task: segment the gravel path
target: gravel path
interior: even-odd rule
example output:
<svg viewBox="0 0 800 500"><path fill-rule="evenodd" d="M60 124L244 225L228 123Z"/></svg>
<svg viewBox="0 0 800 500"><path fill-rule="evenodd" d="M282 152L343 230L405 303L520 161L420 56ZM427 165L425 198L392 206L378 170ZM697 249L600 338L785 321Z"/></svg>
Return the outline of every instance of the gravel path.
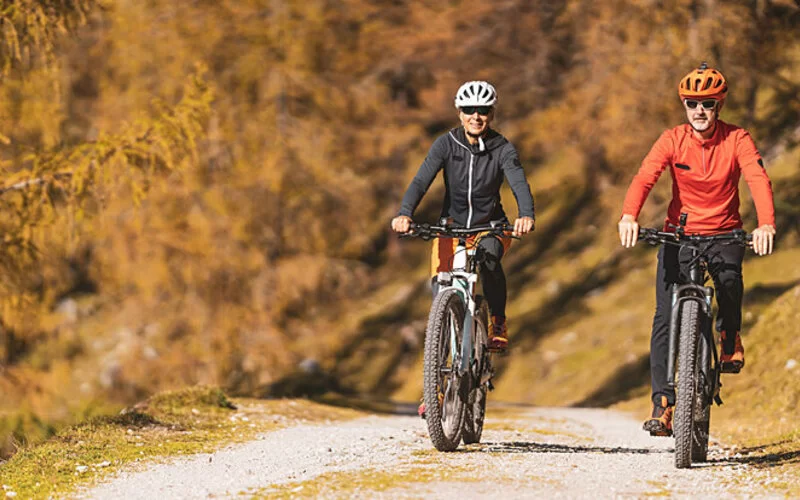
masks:
<svg viewBox="0 0 800 500"><path fill-rule="evenodd" d="M456 453L436 453L428 440L424 421L410 416L373 416L345 423L297 426L267 434L255 441L206 454L149 466L146 470L123 472L102 485L79 495L83 498L186 498L233 497L243 494L261 497L432 498L508 498L639 497L648 495L717 497L730 498L779 496L770 494L769 483L781 481L768 471L747 465L713 443L709 456L711 463L685 471L673 468L672 439L650 437L640 430L640 423L621 413L596 409L489 408L482 444L461 447Z"/></svg>

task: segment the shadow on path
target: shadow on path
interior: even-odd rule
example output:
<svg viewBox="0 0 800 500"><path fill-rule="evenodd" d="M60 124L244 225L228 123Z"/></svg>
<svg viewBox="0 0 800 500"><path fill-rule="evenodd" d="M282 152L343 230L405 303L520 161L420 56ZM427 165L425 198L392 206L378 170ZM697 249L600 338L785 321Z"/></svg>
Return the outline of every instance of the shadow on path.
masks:
<svg viewBox="0 0 800 500"><path fill-rule="evenodd" d="M744 456L714 459L708 461L709 464L717 466L727 466L750 465L764 468L775 467L790 464L796 464L800 463L800 450L796 449L773 453L757 454L775 446L787 445L795 442L791 440L785 440L779 442L740 449L738 453Z"/></svg>
<svg viewBox="0 0 800 500"><path fill-rule="evenodd" d="M586 453L609 454L657 454L672 453L674 449L631 448L625 447L613 447L568 445L548 443L542 443L519 441L513 441L509 442L487 442L467 448L458 450L457 452L470 453Z"/></svg>

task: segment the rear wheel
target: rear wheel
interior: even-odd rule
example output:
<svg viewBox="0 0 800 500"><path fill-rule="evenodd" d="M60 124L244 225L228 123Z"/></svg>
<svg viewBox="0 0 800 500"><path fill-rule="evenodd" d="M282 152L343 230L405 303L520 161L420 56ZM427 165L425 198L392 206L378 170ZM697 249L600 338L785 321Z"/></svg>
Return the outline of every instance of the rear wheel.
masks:
<svg viewBox="0 0 800 500"><path fill-rule="evenodd" d="M427 425L430 438L436 449L442 451L451 451L456 449L461 439L465 403L458 370L461 354L461 338L465 313L464 303L454 289L441 291L436 297L432 305L425 337L423 395Z"/></svg>
<svg viewBox="0 0 800 500"><path fill-rule="evenodd" d="M675 468L687 468L691 466L695 426L697 403L699 373L697 360L700 332L700 317L699 304L694 300L686 300L681 306L678 354L677 385L677 392L674 422L675 448Z"/></svg>
<svg viewBox="0 0 800 500"><path fill-rule="evenodd" d="M465 416L463 432L463 440L464 444L480 443L485 416L487 397L487 383L479 384L483 375L489 368L488 352L486 348L488 340L488 306L481 296L477 296L476 301L475 327L473 331L473 342L474 350L472 376L476 386L470 391L465 409Z"/></svg>

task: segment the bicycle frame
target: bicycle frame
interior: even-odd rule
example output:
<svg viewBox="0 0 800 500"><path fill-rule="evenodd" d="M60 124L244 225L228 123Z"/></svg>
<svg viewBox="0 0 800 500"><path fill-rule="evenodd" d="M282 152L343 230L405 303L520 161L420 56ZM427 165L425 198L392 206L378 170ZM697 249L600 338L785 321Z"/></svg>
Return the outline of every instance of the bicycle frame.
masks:
<svg viewBox="0 0 800 500"><path fill-rule="evenodd" d="M478 443L482 432L486 406L486 392L492 390L491 378L493 374L489 352L485 346L488 325L487 304L476 293L480 267L485 257L484 249L478 244L482 238L490 235L504 237L512 230L505 221L492 222L488 225L468 228L454 227L443 219L440 225L411 224L410 231L400 237L419 237L426 241L435 238L447 238L445 245L452 245L455 239L455 251L445 271L436 275L434 285L435 296L431 307L425 339L423 389L425 411L429 435L435 447L441 451L451 451L457 448L461 439L466 444Z"/></svg>
<svg viewBox="0 0 800 500"><path fill-rule="evenodd" d="M688 236L684 234L683 227L686 218L682 217L681 226L673 233L660 231L656 229L640 229L639 237L653 244L662 243L676 245L689 249L692 253L689 268L689 282L672 284L671 292L672 306L668 334L667 384L670 389L675 389L675 371L679 342L679 318L683 305L688 301L694 301L698 303L702 312L701 333L704 341L701 345L700 359L704 365L711 354L714 362L713 378L709 398L718 404L723 404L719 394L721 373L719 358L713 337L712 324L713 317L712 302L715 291L713 287L704 285L707 280L708 258L706 252L709 247L700 250L699 245L711 244L715 241L724 242L748 242L752 237L740 230L735 230L730 233L708 237ZM711 373L710 366L702 366L704 373Z"/></svg>
<svg viewBox="0 0 800 500"><path fill-rule="evenodd" d="M473 359L474 348L472 339L475 322L476 307L475 292L479 278L477 257L480 250L478 245L479 237L469 247L467 243L468 237L484 232L496 235L505 235L513 230L511 226L498 222L493 222L486 226L475 227L468 229L451 227L443 220L441 226L433 226L425 224L411 226L413 233L425 239L440 236L445 236L459 239L453 257L452 271L439 272L436 279L439 286L438 294L447 289L455 289L464 302L465 306L465 315L462 334L462 346L457 365L458 375L462 376L468 372L474 363L482 361ZM489 381L492 373L476 373L479 384ZM456 348L456 339L451 331L451 347Z"/></svg>

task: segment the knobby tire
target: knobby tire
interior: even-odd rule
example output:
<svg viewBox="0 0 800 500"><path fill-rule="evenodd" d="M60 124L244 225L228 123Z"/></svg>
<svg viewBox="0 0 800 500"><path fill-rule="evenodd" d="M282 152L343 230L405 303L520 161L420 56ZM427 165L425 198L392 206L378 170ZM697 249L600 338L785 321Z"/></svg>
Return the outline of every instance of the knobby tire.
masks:
<svg viewBox="0 0 800 500"><path fill-rule="evenodd" d="M425 417L430 438L435 448L440 451L454 451L461 441L465 405L463 392L460 388L460 381L457 375L458 368L456 364L461 348L461 338L465 313L464 302L455 290L449 289L441 292L437 295L432 304L425 336L423 395L425 406ZM455 335L456 349L452 349L451 335Z"/></svg>
<svg viewBox="0 0 800 500"><path fill-rule="evenodd" d="M673 424L675 440L675 468L687 468L691 466L695 415L699 374L697 359L700 333L700 317L699 304L694 300L685 300L681 306L678 354L677 385L677 393L674 422Z"/></svg>

